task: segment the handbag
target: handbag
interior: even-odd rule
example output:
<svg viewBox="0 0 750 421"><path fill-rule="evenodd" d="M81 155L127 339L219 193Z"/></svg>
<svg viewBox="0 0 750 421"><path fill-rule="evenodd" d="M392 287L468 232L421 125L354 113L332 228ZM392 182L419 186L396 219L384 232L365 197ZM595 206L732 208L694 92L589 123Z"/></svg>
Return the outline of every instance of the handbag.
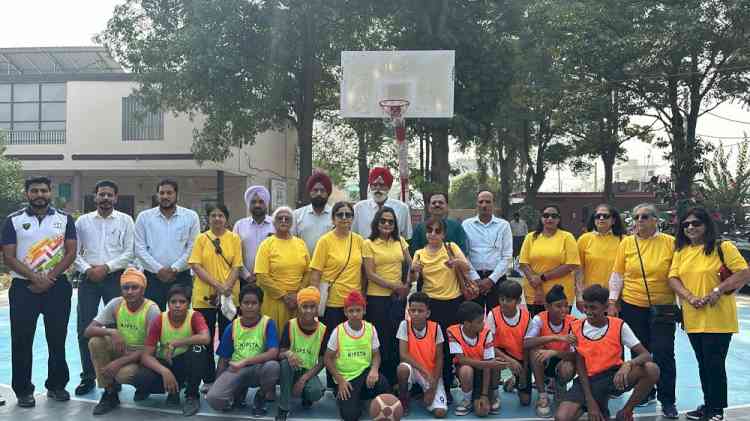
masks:
<svg viewBox="0 0 750 421"><path fill-rule="evenodd" d="M466 278L465 274L456 268L454 266L454 271L460 287L462 293L465 300L473 300L479 297L480 293L479 287L477 283ZM449 247L448 243L444 243L444 246L451 260L455 258L455 256L451 247Z"/></svg>
<svg viewBox="0 0 750 421"><path fill-rule="evenodd" d="M323 317L324 315L328 300L330 287L332 286L341 275L348 265L351 256L352 246L352 236L350 232L349 239L349 248L347 258L345 263L333 280L329 282L325 281L321 281L318 288L320 293L320 301L318 311L319 317Z"/></svg>
<svg viewBox="0 0 750 421"><path fill-rule="evenodd" d="M683 323L683 318L682 309L678 306L674 304L656 305L652 304L650 293L645 273L645 270L637 238L637 234L633 236L635 243L640 264L640 266L649 305L650 318L651 324L660 324Z"/></svg>

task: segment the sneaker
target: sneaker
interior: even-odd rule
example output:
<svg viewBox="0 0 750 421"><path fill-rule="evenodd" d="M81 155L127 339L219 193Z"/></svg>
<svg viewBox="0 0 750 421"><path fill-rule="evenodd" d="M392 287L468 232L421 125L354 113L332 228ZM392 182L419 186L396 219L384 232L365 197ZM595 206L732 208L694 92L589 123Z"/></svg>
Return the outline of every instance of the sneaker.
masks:
<svg viewBox="0 0 750 421"><path fill-rule="evenodd" d="M536 415L542 418L546 418L550 417L552 413L550 403L548 397L538 397L535 408Z"/></svg>
<svg viewBox="0 0 750 421"><path fill-rule="evenodd" d="M102 395L99 402L93 409L93 416L103 415L110 412L115 409L120 405L120 402L118 394L114 392L109 392L105 391Z"/></svg>
<svg viewBox="0 0 750 421"><path fill-rule="evenodd" d="M279 409L276 416L275 417L275 421L287 421L288 411L280 409Z"/></svg>
<svg viewBox="0 0 750 421"><path fill-rule="evenodd" d="M150 395L151 394L147 391L139 389L136 389L134 393L133 400L134 402L138 402L146 400Z"/></svg>
<svg viewBox="0 0 750 421"><path fill-rule="evenodd" d="M200 406L199 399L193 396L187 396L183 405L182 410L183 416L192 416L196 414L199 410Z"/></svg>
<svg viewBox="0 0 750 421"><path fill-rule="evenodd" d="M33 395L34 394L27 394L29 395L17 396L17 405L22 408L31 408L35 406L35 399Z"/></svg>
<svg viewBox="0 0 750 421"><path fill-rule="evenodd" d="M70 394L64 389L58 389L54 390L48 390L47 393L47 397L59 402L63 402L71 400L70 399Z"/></svg>
<svg viewBox="0 0 750 421"><path fill-rule="evenodd" d="M253 406L252 411L253 416L263 416L267 414L266 404L266 400L264 395L262 391L258 390L255 395L253 402Z"/></svg>
<svg viewBox="0 0 750 421"><path fill-rule="evenodd" d="M179 406L180 404L180 398L179 394L175 393L169 393L166 399L167 406L168 405L175 406Z"/></svg>
<svg viewBox="0 0 750 421"><path fill-rule="evenodd" d="M472 403L468 400L464 399L457 405L453 413L457 416L463 416L467 415L471 412L472 408Z"/></svg>
<svg viewBox="0 0 750 421"><path fill-rule="evenodd" d="M705 415L705 407L704 405L700 405L699 407L692 411L687 412L685 415L687 419L692 420L702 420Z"/></svg>
<svg viewBox="0 0 750 421"><path fill-rule="evenodd" d="M672 419L677 419L679 418L679 414L675 405L671 404L672 405L668 405L662 406L662 414L663 418Z"/></svg>
<svg viewBox="0 0 750 421"><path fill-rule="evenodd" d="M76 396L79 396L87 394L93 390L95 386L95 384L94 380L82 380L80 384L76 387L74 392Z"/></svg>
<svg viewBox="0 0 750 421"><path fill-rule="evenodd" d="M702 418L706 421L724 421L724 414L722 413L716 413L712 414L705 414L704 418Z"/></svg>
<svg viewBox="0 0 750 421"><path fill-rule="evenodd" d="M489 412L490 415L499 415L501 412L501 403L499 397L495 397L495 399L491 402Z"/></svg>
<svg viewBox="0 0 750 421"><path fill-rule="evenodd" d="M213 384L213 382L209 382L211 383L204 383L201 385L200 392L202 394L207 394Z"/></svg>

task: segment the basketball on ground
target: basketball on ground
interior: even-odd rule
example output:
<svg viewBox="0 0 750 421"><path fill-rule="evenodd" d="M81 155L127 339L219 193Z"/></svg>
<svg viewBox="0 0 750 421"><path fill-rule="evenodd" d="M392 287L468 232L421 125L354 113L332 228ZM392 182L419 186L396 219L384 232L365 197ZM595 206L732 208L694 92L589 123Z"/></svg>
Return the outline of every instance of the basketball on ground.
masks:
<svg viewBox="0 0 750 421"><path fill-rule="evenodd" d="M403 415L403 409L401 404L397 397L391 394L380 394L371 401L370 408L370 415L373 421L399 421Z"/></svg>

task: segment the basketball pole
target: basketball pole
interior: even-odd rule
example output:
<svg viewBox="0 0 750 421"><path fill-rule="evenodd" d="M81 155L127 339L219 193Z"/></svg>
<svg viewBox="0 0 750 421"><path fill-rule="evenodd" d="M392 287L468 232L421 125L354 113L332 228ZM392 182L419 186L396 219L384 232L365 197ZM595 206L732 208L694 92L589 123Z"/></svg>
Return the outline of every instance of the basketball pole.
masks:
<svg viewBox="0 0 750 421"><path fill-rule="evenodd" d="M401 190L401 200L408 205L408 189L409 179L408 156L408 146L405 137L406 134L405 119L397 119L397 123L394 128L396 138L398 147L398 152L399 170Z"/></svg>

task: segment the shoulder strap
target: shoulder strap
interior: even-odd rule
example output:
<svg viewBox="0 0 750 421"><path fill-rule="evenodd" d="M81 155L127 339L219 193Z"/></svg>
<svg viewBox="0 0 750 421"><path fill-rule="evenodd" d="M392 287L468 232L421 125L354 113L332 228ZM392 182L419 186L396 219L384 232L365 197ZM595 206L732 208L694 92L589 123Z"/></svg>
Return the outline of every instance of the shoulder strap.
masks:
<svg viewBox="0 0 750 421"><path fill-rule="evenodd" d="M633 235L633 236L636 247L640 265L642 277L644 282L645 287L648 301L650 308L652 305L650 295L643 262L637 238L637 233Z"/></svg>
<svg viewBox="0 0 750 421"><path fill-rule="evenodd" d="M330 283L332 286L341 275L348 265L351 255L353 239L353 236L351 232L349 235L349 245L347 258L345 263L342 267L341 269L335 277Z"/></svg>
<svg viewBox="0 0 750 421"><path fill-rule="evenodd" d="M719 240L718 242L717 240L716 246L717 252L720 259L722 265L725 266L726 266L725 262L724 255L722 248L723 241Z"/></svg>

